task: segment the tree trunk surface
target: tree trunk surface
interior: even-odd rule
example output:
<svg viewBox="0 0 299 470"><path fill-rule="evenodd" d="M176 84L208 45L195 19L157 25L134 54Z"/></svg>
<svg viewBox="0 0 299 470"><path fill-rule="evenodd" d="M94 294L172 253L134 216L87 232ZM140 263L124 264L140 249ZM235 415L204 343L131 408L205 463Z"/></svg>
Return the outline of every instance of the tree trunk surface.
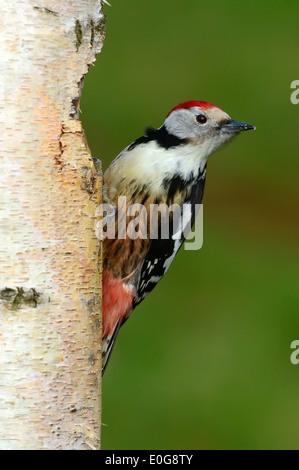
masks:
<svg viewBox="0 0 299 470"><path fill-rule="evenodd" d="M98 240L95 233L95 211L101 200L102 177L95 170L79 119L79 102L84 76L102 48L105 32L105 18L98 0L5 0L1 3L0 26L0 120L1 125L0 146L0 449L100 449L101 402L101 257Z"/></svg>

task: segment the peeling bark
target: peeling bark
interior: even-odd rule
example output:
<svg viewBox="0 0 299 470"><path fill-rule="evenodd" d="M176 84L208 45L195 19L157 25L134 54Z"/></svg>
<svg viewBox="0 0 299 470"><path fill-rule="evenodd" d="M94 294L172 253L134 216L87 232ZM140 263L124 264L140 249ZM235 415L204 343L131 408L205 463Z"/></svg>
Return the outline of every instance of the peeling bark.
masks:
<svg viewBox="0 0 299 470"><path fill-rule="evenodd" d="M102 182L101 175L95 169L78 115L80 95L84 77L104 43L105 19L98 0L18 0L2 2L0 20L0 243L0 449L100 449L101 389L101 261L99 245L95 232L95 214L97 205L101 202Z"/></svg>

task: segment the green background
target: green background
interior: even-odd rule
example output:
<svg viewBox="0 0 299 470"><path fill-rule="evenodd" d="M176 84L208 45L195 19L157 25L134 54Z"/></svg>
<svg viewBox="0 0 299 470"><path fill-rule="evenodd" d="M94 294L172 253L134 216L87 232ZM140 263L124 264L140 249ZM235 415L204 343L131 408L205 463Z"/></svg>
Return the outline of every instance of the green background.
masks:
<svg viewBox="0 0 299 470"><path fill-rule="evenodd" d="M141 135L147 125L160 126L170 109L180 102L191 99L210 101L225 110L235 119L255 124L258 130L243 134L209 160L204 201L204 245L200 251L180 251L166 276L147 299L141 304L121 330L103 382L103 449L299 449L299 367L290 363L291 342L299 338L298 323L298 142L299 106L291 103L291 81L298 79L299 1L260 1L242 2L233 0L204 2L199 0L112 0L112 8L104 7L107 18L107 40L102 52L86 77L81 104L83 123L92 153L103 160L105 167L128 144Z"/></svg>

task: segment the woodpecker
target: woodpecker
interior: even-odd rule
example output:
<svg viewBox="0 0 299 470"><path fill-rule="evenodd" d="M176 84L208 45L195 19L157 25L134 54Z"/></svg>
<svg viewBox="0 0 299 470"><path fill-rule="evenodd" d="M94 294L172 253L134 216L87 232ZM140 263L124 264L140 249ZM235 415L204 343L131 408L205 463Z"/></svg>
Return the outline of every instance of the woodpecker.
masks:
<svg viewBox="0 0 299 470"><path fill-rule="evenodd" d="M175 227L166 240L161 235L151 240L149 227L144 227L148 237L134 239L118 237L116 224L120 209L118 205L119 197L125 197L126 207L138 203L144 206L148 214L151 204L163 204L169 206L174 203L182 207L184 203L191 206L189 226L191 228L195 218L195 204L201 204L205 185L207 160L210 156L242 131L256 129L253 125L235 121L225 112L216 106L204 101L187 101L174 107L168 114L162 126L157 129L149 127L145 129L145 134L126 147L109 166L104 175L108 198L116 207L116 216L114 228L115 237L105 237L103 244L103 342L102 347L103 373L106 367L119 330L136 306L141 302L163 277L186 237L182 230L178 237L173 237ZM162 213L158 223L163 223L163 217L170 217L169 213ZM131 218L127 216L124 224L128 225Z"/></svg>

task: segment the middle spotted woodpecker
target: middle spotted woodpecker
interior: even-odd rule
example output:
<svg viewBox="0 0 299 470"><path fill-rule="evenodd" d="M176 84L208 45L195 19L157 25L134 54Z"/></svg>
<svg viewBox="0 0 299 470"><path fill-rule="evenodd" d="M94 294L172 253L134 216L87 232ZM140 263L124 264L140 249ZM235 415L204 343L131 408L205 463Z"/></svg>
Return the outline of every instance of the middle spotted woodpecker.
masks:
<svg viewBox="0 0 299 470"><path fill-rule="evenodd" d="M195 207L202 202L205 182L207 161L210 155L219 149L242 131L256 129L252 125L232 120L229 115L218 107L203 101L187 101L176 106L170 112L159 129L147 128L144 135L126 147L110 165L103 176L107 189L107 196L116 206L113 230L114 236L105 238L103 244L104 259L103 274L103 345L102 349L103 372L106 366L119 330L135 307L140 303L162 278L186 237L186 231L181 230L177 238L177 229L173 226L166 238L161 236L161 226L165 220L170 221L170 212L162 211L158 220L158 236L151 237L150 216L146 220L144 230L146 237L138 237L120 236L118 223L120 218L119 200L124 201L125 210L137 203L143 206L148 216L151 205L163 205L168 207L175 204L181 207L186 204L190 205L189 229L195 220ZM126 228L133 217L125 213L124 223ZM186 221L181 225L186 226Z"/></svg>

